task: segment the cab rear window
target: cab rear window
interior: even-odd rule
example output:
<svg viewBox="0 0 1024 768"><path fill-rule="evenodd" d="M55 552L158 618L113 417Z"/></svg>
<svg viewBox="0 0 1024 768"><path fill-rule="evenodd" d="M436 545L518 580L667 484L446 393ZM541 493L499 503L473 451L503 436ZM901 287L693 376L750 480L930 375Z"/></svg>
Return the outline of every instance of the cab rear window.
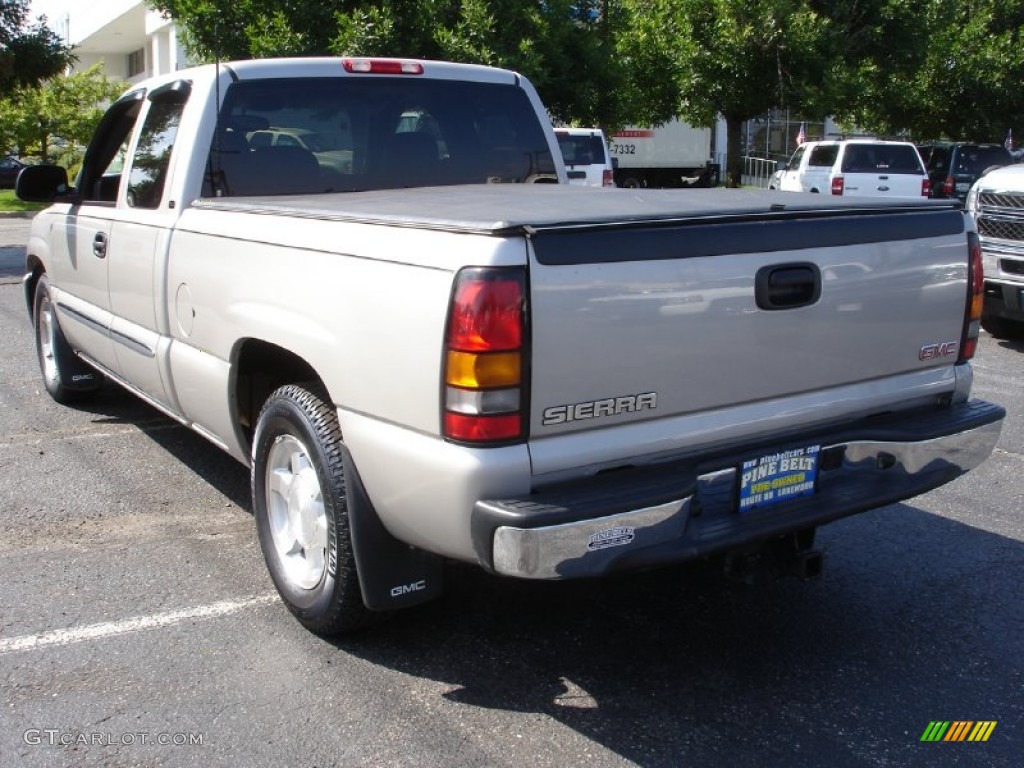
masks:
<svg viewBox="0 0 1024 768"><path fill-rule="evenodd" d="M338 78L242 80L228 88L210 151L204 195L225 196L300 194L461 184L557 182L557 171L544 131L524 90L510 85L421 78Z"/></svg>

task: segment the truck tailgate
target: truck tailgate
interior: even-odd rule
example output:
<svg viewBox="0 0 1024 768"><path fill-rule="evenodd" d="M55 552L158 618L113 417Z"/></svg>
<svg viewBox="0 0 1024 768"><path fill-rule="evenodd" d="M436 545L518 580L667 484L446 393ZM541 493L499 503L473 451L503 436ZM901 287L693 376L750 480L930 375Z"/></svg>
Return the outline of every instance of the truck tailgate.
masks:
<svg viewBox="0 0 1024 768"><path fill-rule="evenodd" d="M964 215L955 209L911 207L900 209L769 210L761 214L696 216L683 221L540 228L533 234L530 270L532 327L531 440L749 404L843 389L845 398L859 382L867 396L874 381L930 369L949 369L955 360L967 295L967 253Z"/></svg>

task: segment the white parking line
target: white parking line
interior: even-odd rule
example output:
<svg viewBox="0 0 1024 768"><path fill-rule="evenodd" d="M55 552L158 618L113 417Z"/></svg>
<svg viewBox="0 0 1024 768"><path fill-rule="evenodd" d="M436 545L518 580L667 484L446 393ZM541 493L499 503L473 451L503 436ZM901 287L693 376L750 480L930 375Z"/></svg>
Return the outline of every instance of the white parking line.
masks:
<svg viewBox="0 0 1024 768"><path fill-rule="evenodd" d="M214 618L226 615L251 607L270 603L279 600L277 593L268 593L263 595L236 601L223 601L203 606L147 616L136 617L114 622L108 622L5 639L0 639L0 655L52 646L61 646L172 625L186 620Z"/></svg>

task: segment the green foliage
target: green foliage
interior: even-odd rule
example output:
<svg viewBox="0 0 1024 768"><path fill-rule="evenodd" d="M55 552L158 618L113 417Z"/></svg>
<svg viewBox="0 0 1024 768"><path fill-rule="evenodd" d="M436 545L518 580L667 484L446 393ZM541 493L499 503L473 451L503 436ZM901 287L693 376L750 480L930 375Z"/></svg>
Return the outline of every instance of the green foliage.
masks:
<svg viewBox="0 0 1024 768"><path fill-rule="evenodd" d="M378 55L446 59L517 69L532 80L554 120L614 129L627 124L658 124L679 115L693 124L708 125L723 115L729 128L729 166L737 173L741 122L780 106L817 119L829 114L844 122L891 135L999 140L1011 126L1024 136L1024 43L1024 0L394 0L388 3L344 0L155 0L154 5L179 21L190 54L202 60L301 55Z"/></svg>
<svg viewBox="0 0 1024 768"><path fill-rule="evenodd" d="M807 112L828 103L834 87L826 67L838 39L830 19L814 10L807 0L750 0L741 3L730 0L627 0L630 21L619 47L638 79L630 83L631 112L642 115L645 122L662 122L678 114L692 124L710 126L718 115L725 117L728 131L728 175L734 179L740 177L740 128L743 122L779 106Z"/></svg>
<svg viewBox="0 0 1024 768"><path fill-rule="evenodd" d="M0 0L0 94L7 93L13 88L34 85L64 70L75 59L70 51L41 19L33 23L28 20L29 0Z"/></svg>
<svg viewBox="0 0 1024 768"><path fill-rule="evenodd" d="M101 73L102 66L97 64L82 72L54 77L37 88L24 87L15 90L8 98L0 99L0 146L18 147L22 155L33 156L72 167L80 157L81 147L87 144L103 113L104 105L123 91L126 84L112 81Z"/></svg>
<svg viewBox="0 0 1024 768"><path fill-rule="evenodd" d="M17 198L13 190L0 190L0 212L38 211L48 206L48 204L42 203L31 203L23 201Z"/></svg>
<svg viewBox="0 0 1024 768"><path fill-rule="evenodd" d="M913 0L878 0L863 5L859 19L861 32L855 55L849 62L849 97L837 105L836 112L866 128L886 134L910 133L916 138L949 138L1000 142L1009 128L1024 123L1024 47L1020 32L1024 22L1024 0Z"/></svg>

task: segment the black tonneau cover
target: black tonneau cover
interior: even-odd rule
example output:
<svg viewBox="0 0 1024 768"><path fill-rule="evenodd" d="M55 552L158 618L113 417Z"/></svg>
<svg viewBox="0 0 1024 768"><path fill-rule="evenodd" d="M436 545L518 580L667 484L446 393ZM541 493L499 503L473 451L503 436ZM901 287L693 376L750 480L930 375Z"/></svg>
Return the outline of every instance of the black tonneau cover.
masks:
<svg viewBox="0 0 1024 768"><path fill-rule="evenodd" d="M863 215L875 218L869 226L876 226L880 217L892 212L955 211L961 204L952 200L851 198L764 190L653 190L590 188L551 184L477 185L268 197L201 199L194 206L269 215L336 220L495 235L541 232L547 230L582 230L635 225L731 222Z"/></svg>

